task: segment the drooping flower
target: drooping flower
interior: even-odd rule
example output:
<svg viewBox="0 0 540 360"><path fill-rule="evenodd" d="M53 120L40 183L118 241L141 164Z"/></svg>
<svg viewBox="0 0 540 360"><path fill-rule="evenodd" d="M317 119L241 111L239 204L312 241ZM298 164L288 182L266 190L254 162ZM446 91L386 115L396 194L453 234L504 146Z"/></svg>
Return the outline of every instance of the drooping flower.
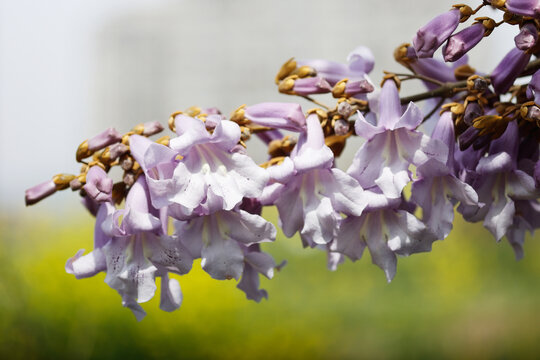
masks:
<svg viewBox="0 0 540 360"><path fill-rule="evenodd" d="M498 241L505 235L514 222L516 213L515 200L532 200L537 198L539 194L536 188L533 177L517 168L518 136L518 126L515 120L508 124L504 134L498 139L492 141L489 149L488 156L479 159L476 171L478 175L473 180L471 184L476 190L480 202L486 204L482 207L470 206L461 204L458 208L466 220L474 222L483 220L484 225Z"/></svg>
<svg viewBox="0 0 540 360"><path fill-rule="evenodd" d="M427 251L431 250L431 243L435 240L431 232L426 229L425 225L412 214L398 207L402 200L395 199L390 201L385 205L368 209L360 216L350 216L343 220L336 237L330 246L330 250L345 255L354 261L361 258L365 248L369 249L373 263L381 268L385 273L388 283L395 277L397 262L397 255L407 256L414 253Z"/></svg>
<svg viewBox="0 0 540 360"><path fill-rule="evenodd" d="M454 201L460 201L467 205L476 206L478 202L478 196L471 186L463 182L454 176L454 146L455 141L454 132L454 126L451 112L445 112L440 118L431 138L440 140L447 145L449 149L447 161L444 163L431 159L426 162L417 168L417 175L420 177L412 183L411 199L423 209L423 220L427 227L436 235L438 239L443 239L447 237L451 230L454 217Z"/></svg>
<svg viewBox="0 0 540 360"><path fill-rule="evenodd" d="M145 312L139 304L150 300L156 291L155 278L162 277L162 283L160 308L166 311L173 311L180 306L182 298L180 286L177 280L169 278L168 273L186 274L191 268L193 257L186 247L176 238L168 236L166 232L166 216L151 206L145 178L141 176L134 184L129 191L124 209L118 210L109 202L101 203L97 214L94 243L94 250L85 256L83 249L66 262L66 271L80 279L94 275L102 271L106 272L105 282L121 295L123 305L131 309L139 321L145 316ZM118 223L120 216L122 220Z"/></svg>
<svg viewBox="0 0 540 360"><path fill-rule="evenodd" d="M307 119L307 130L301 134L298 143L290 157L285 158L283 164L268 168L273 183L268 185L261 199L264 204L275 204L278 209L282 228L286 236L290 237L299 230L304 246L325 245L333 239L341 218L340 213L360 215L367 204L367 199L362 189L355 180L342 171L333 167L333 152L325 145L323 132L317 114L310 114Z"/></svg>
<svg viewBox="0 0 540 360"><path fill-rule="evenodd" d="M273 277L276 264L271 256L261 251L259 244L263 242L275 241L276 231L274 226L258 215L249 213L243 210L234 210L232 211L221 211L184 221L175 221L175 234L196 258L202 258L201 264L203 269L213 278L219 280L240 279L237 287L246 293L247 298L259 302L263 297L267 298L267 292L263 289L259 289L259 273L269 278Z"/></svg>

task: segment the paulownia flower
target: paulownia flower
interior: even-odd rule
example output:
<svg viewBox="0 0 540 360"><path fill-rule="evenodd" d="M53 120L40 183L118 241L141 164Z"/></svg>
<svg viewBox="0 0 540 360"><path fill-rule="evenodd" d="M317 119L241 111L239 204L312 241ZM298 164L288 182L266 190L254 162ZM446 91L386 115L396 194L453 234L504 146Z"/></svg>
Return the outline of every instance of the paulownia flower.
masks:
<svg viewBox="0 0 540 360"><path fill-rule="evenodd" d="M276 236L276 230L274 226L259 215L249 213L243 210L223 211L201 216L185 221L175 221L175 234L189 249L191 254L202 259L201 263L202 267L212 278L220 280L229 279L241 279L237 287L245 292L248 299L252 299L258 302L263 297L267 297L266 291L258 288L258 272L269 278L273 278L273 269L277 266L271 256L260 251L259 243L264 242L274 241Z"/></svg>
<svg viewBox="0 0 540 360"><path fill-rule="evenodd" d="M535 186L534 178L517 168L518 138L518 127L515 120L508 124L506 131L500 138L492 141L487 157L481 157L475 171L479 174L471 184L479 195L479 201L486 205L480 208L473 206L460 205L458 209L462 213L466 220L475 222L483 220L484 226L493 234L497 241L503 237L514 223L516 213L515 200L532 200L537 198L539 193Z"/></svg>
<svg viewBox="0 0 540 360"><path fill-rule="evenodd" d="M166 223L164 214L160 214L151 204L145 178L141 176L131 188L127 196L125 209L118 210L109 202L102 203L97 214L95 230L94 249L91 253L83 256L84 250L80 251L66 262L66 271L80 278L90 277L102 271L106 272L105 282L120 294L124 306L130 308L140 321L146 314L139 304L150 300L156 291L155 278L162 277L162 283L160 308L166 311L173 311L180 306L182 299L181 289L177 280L168 278L168 272L185 274L191 269L193 257L186 247L176 238L167 236L165 229ZM119 224L119 217L123 218Z"/></svg>
<svg viewBox="0 0 540 360"><path fill-rule="evenodd" d="M247 155L237 152L232 152L240 138L240 130L238 125L228 120L219 121L210 135L201 120L178 114L175 121L176 130L179 136L170 140L170 147L154 143L143 137L134 135L129 138L132 154L144 170L150 191L152 203L156 208L170 207L170 215L179 219L185 219L203 214L208 214L222 210L230 210L240 203L244 197L258 197L269 179L266 171L260 167Z"/></svg>
<svg viewBox="0 0 540 360"><path fill-rule="evenodd" d="M297 144L290 157L285 158L283 164L269 168L270 177L275 181L266 188L262 198L263 204L275 204L278 209L282 228L286 236L290 237L299 230L304 246L324 245L330 242L334 237L341 217L340 213L360 215L367 204L367 197L357 182L341 170L332 167L334 158L331 150L325 145L323 132L316 114L310 114L307 119L307 131L302 133Z"/></svg>
<svg viewBox="0 0 540 360"><path fill-rule="evenodd" d="M442 142L431 139L415 129L422 121L423 117L419 108L411 102L402 115L400 100L396 85L393 81L386 81L380 94L379 105L378 124L375 126L365 120L361 113L358 113L358 118L355 124L356 134L368 140L357 152L353 161L348 170L348 174L355 178L364 189L379 188L387 198L400 198L402 190L411 179L409 168L411 164L419 166L431 158L443 163L447 161L448 149Z"/></svg>
<svg viewBox="0 0 540 360"><path fill-rule="evenodd" d="M423 220L427 227L435 234L438 239L444 239L451 232L454 215L454 201L460 201L464 204L472 206L476 206L478 202L478 197L473 188L469 185L456 178L454 174L454 146L455 141L454 132L454 126L452 118L452 113L447 111L441 115L432 135L432 139L436 139L440 140L447 145L449 149L447 161L444 163L431 159L426 162L417 168L417 174L420 178L413 182L411 199L423 209Z"/></svg>

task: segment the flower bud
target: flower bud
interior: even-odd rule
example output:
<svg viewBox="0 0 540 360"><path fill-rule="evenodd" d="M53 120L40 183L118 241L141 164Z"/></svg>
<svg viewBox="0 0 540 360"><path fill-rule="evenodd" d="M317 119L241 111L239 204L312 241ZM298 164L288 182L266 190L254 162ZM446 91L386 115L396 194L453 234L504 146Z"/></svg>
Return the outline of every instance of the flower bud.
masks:
<svg viewBox="0 0 540 360"><path fill-rule="evenodd" d="M492 72L491 77L492 84L497 94L501 94L507 92L521 72L524 70L530 59L531 55L524 52L516 48L514 48L507 54Z"/></svg>
<svg viewBox="0 0 540 360"><path fill-rule="evenodd" d="M523 51L529 50L531 48L535 45L538 39L538 31L534 23L526 23L521 29L519 34L514 38L515 44L517 48Z"/></svg>
<svg viewBox="0 0 540 360"><path fill-rule="evenodd" d="M34 204L47 197L51 195L57 191L57 187L53 180L50 180L35 186L25 191L25 204L28 206Z"/></svg>
<svg viewBox="0 0 540 360"><path fill-rule="evenodd" d="M113 128L110 128L92 138L88 140L88 149L93 152L104 148L108 146L121 141L123 136Z"/></svg>
<svg viewBox="0 0 540 360"><path fill-rule="evenodd" d="M413 44L419 58L432 57L434 53L448 38L458 26L461 17L459 9L455 8L434 18L427 24L419 29L413 40Z"/></svg>
<svg viewBox="0 0 540 360"><path fill-rule="evenodd" d="M320 77L310 77L308 78L300 78L295 80L292 89L292 93L299 95L307 95L329 93L332 89L330 85L324 78Z"/></svg>
<svg viewBox="0 0 540 360"><path fill-rule="evenodd" d="M485 33L485 29L482 23L476 23L453 35L449 38L447 43L443 49L444 60L448 62L453 62L459 59L481 41Z"/></svg>
<svg viewBox="0 0 540 360"><path fill-rule="evenodd" d="M304 131L306 124L306 119L299 104L287 103L276 103L268 102L250 106L245 109L245 117L255 123L265 126L294 131Z"/></svg>
<svg viewBox="0 0 540 360"><path fill-rule="evenodd" d="M505 4L508 11L518 15L530 17L540 18L540 0L507 0Z"/></svg>

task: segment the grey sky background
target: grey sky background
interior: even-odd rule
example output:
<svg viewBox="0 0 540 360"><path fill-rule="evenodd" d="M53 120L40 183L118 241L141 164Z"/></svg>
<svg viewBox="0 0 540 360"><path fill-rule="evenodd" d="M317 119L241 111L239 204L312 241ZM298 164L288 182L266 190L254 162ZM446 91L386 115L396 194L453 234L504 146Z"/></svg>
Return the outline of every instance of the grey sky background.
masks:
<svg viewBox="0 0 540 360"><path fill-rule="evenodd" d="M24 190L61 172L76 173L79 169L74 160L75 150L82 141L111 126L123 133L138 123L159 119L165 126L169 113L194 105L218 107L227 115L239 105L268 101L298 101L294 98L278 94L273 79L281 64L289 58L323 58L345 62L347 54L358 45L369 46L375 55L376 66L370 77L378 84L383 70L404 70L392 60L393 49L402 42L410 42L417 29L436 15L449 9L453 1L353 0L268 1L250 0L203 0L193 1L141 0L83 0L17 1L0 0L0 162L1 166L0 199L2 212L23 210L24 206ZM513 45L512 38L518 30L503 26L471 54L471 65L489 72ZM77 204L77 198L67 190L37 205L41 210L51 210L60 205ZM256 157L264 156L260 147L255 147Z"/></svg>

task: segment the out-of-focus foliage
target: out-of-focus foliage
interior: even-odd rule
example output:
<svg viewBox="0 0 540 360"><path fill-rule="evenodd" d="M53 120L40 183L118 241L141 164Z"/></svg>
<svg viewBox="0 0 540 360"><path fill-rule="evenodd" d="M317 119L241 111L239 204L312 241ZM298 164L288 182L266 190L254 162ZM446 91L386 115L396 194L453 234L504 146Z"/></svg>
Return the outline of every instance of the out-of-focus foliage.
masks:
<svg viewBox="0 0 540 360"><path fill-rule="evenodd" d="M513 252L506 243L496 244L490 234L480 226L457 221L455 229L445 241L435 243L431 255L418 254L400 262L400 270L391 284L387 284L381 271L370 263L369 254L356 264L348 261L335 272L325 270L326 257L322 251L302 251L299 238L287 239L280 235L275 243L263 247L279 261L286 258L289 263L270 281L264 279L262 285L269 293L269 299L258 304L247 300L234 281L215 282L201 270L198 261L190 274L179 278L184 294L183 306L173 314L158 310L159 296L143 305L149 316L138 324L130 311L121 307L121 297L103 283L104 274L80 281L64 272L64 261L81 248L92 249L93 219L82 215L78 217L41 214L36 218L37 209L32 215L4 215L1 220L0 263L0 359L64 358L88 359L139 358L203 358L246 359L305 358L312 359L345 358L473 357L477 358L534 357L540 351L540 248L539 237L526 239L524 260L515 263ZM273 209L266 212L267 218L276 219Z"/></svg>

